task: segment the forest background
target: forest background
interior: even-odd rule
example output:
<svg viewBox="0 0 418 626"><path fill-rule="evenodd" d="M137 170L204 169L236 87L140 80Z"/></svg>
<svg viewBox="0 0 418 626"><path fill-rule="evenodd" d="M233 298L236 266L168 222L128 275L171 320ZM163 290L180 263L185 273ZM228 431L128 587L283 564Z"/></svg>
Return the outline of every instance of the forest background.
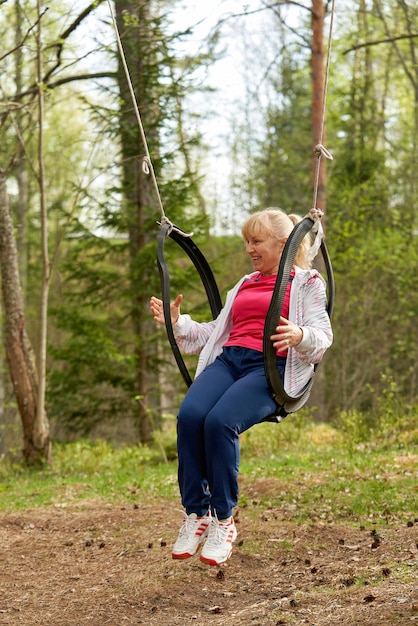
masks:
<svg viewBox="0 0 418 626"><path fill-rule="evenodd" d="M151 178L141 170L145 151L119 53L107 2L63 2L56 7L22 0L4 0L0 5L1 55L0 242L3 306L0 393L0 455L22 446L27 461L50 459L52 440L66 441L82 437L107 439L119 444L149 443L174 426L174 416L185 389L163 330L155 327L148 310L149 295L161 293L156 261L156 241L161 213ZM240 222L253 210L273 205L305 216L312 204L312 32L318 6L329 26L331 3L317 2L234 2L218 3L226 9L201 38L199 24L179 22L177 10L188 5L173 1L114 0L115 13L166 216L193 237L209 260L223 295L249 267L239 235ZM417 344L418 282L417 218L418 62L416 54L418 6L405 0L337 1L326 111L326 146L335 157L327 165L325 227L335 277L334 344L321 365L307 414L316 420L354 428L359 436L390 419L390 428L407 428L416 423L418 358ZM173 293L185 293L184 310L202 321L210 315L206 295L193 266L177 246L166 244ZM222 81L234 85L239 71L239 96L226 106L211 80L230 53L232 40L240 49L240 66L223 66ZM192 370L196 361L186 360Z"/></svg>

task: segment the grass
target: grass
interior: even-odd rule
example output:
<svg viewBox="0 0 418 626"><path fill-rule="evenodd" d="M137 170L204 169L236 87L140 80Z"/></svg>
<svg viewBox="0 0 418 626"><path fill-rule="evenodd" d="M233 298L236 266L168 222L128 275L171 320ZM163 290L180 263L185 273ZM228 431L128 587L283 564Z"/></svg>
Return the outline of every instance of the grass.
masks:
<svg viewBox="0 0 418 626"><path fill-rule="evenodd" d="M257 494L257 504L264 507L284 507L294 520L352 521L397 518L406 523L416 520L418 509L417 469L418 465L418 443L414 431L409 437L404 434L401 445L398 441L382 446L369 442L354 446L346 444L339 431L327 426L288 420L281 425L263 424L242 435L240 506L247 506L251 501L245 490L247 485L259 485L268 479L274 487ZM79 441L68 445L53 444L53 466L40 469L28 468L4 459L0 469L0 511L5 512L51 506L63 506L69 502L96 500L123 505L161 499L172 500L174 505L179 505L175 460L163 462L160 450L138 446L117 448L103 441Z"/></svg>
<svg viewBox="0 0 418 626"><path fill-rule="evenodd" d="M276 484L275 496L269 498L271 506L293 505L297 512L293 515L303 522L315 516L320 519L344 520L378 517L384 519L395 515L407 521L417 516L418 506L417 476L418 472L418 448L415 432L409 439L405 437L402 444L395 442L381 446L374 442L359 444L355 448L345 443L338 431L324 425L310 426L300 432L300 438L289 443L282 441L286 424L274 425L265 434L253 429L243 441L243 460L240 471L250 482L274 477ZM261 437L268 442L268 454L257 454ZM275 432L272 428L283 428L282 432Z"/></svg>
<svg viewBox="0 0 418 626"><path fill-rule="evenodd" d="M54 444L53 449L53 465L42 469L28 468L17 463L4 465L0 471L0 511L20 510L29 508L63 504L69 502L95 499L113 503L135 502L142 497L156 496L166 498L174 497L177 492L174 462L168 464L158 462L158 454L152 450L139 446L116 448L104 441L80 441L75 443L66 445Z"/></svg>

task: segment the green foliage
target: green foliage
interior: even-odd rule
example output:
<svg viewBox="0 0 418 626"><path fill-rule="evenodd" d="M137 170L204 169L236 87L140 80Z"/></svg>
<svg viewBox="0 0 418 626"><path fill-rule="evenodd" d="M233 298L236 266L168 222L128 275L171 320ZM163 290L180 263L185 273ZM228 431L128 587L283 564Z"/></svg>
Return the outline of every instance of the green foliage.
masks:
<svg viewBox="0 0 418 626"><path fill-rule="evenodd" d="M116 448L108 442L100 440L92 441L82 439L73 443L64 445L57 445L54 455L54 465L52 471L65 475L92 474L100 474L112 472L116 474L121 471L131 471L146 464L156 463L160 460L157 451L139 444L130 447Z"/></svg>
<svg viewBox="0 0 418 626"><path fill-rule="evenodd" d="M384 221L379 231L363 223L363 233L359 231L360 222L356 225L354 220L349 220L340 231L330 225L329 240L337 287L336 305L333 319L334 333L334 344L327 357L327 364L333 371L332 379L327 381L329 396L334 395L333 387L337 386L340 390L339 398L335 397L336 402L335 409L367 411L371 409L385 388L385 377L389 371L397 386L397 396L405 404L414 403L416 390L416 355L412 347L416 342L416 332L414 320L418 311L418 302L415 281L416 247L413 240L404 229L393 230L385 226Z"/></svg>
<svg viewBox="0 0 418 626"><path fill-rule="evenodd" d="M313 426L312 409L304 408L295 413L288 415L280 424L267 422L264 422L245 432L241 437L243 454L255 455L259 454L264 457L270 457L277 454L277 451L297 446L306 434Z"/></svg>
<svg viewBox="0 0 418 626"><path fill-rule="evenodd" d="M134 400L134 360L132 350L127 348L130 342L130 327L126 310L129 305L126 263L120 261L126 257L126 242L96 237L84 230L62 250L61 270L66 279L64 295L51 311L55 320L54 341L49 347L49 368L47 398L49 416L54 425L59 424L61 433L66 431L86 435L99 423L118 420L121 415L133 418L136 408Z"/></svg>
<svg viewBox="0 0 418 626"><path fill-rule="evenodd" d="M259 206L263 208L267 206L277 206L290 213L305 215L310 208L311 196L311 125L309 99L309 82L306 74L308 70L298 55L291 56L289 51L285 51L281 72L281 76L272 76L273 87L277 89L277 101L271 101L265 113L265 137L261 142L259 149L260 156L255 159L255 173L257 181L254 191L257 195Z"/></svg>
<svg viewBox="0 0 418 626"><path fill-rule="evenodd" d="M403 430L408 431L413 422L410 419L410 407L404 405L400 396L398 384L391 375L382 374L383 391L377 400L375 409L373 413L372 426L375 436L384 444L392 443L396 441Z"/></svg>
<svg viewBox="0 0 418 626"><path fill-rule="evenodd" d="M335 419L335 426L342 435L346 448L353 454L359 444L367 444L371 441L378 442L381 447L396 445L405 446L416 441L417 437L416 427L418 410L416 406L412 408L404 403L398 393L398 385L391 376L382 375L383 390L377 399L374 407L364 413L356 410L341 411ZM374 390L370 389L370 393L374 394Z"/></svg>
<svg viewBox="0 0 418 626"><path fill-rule="evenodd" d="M347 411L341 411L335 421L336 426L339 432L341 432L345 445L351 454L356 450L358 445L369 440L371 433L370 419L368 415L354 410L349 410Z"/></svg>
<svg viewBox="0 0 418 626"><path fill-rule="evenodd" d="M111 419L116 420L122 415L134 417L133 388L133 359L132 355L122 353L120 347L111 337L108 331L109 318L98 319L96 315L88 316L87 311L68 310L59 312L57 320L59 327L70 332L65 345L61 348L51 346L50 353L54 360L54 368L49 372L48 409L51 419L67 427L70 432L88 434L96 424Z"/></svg>

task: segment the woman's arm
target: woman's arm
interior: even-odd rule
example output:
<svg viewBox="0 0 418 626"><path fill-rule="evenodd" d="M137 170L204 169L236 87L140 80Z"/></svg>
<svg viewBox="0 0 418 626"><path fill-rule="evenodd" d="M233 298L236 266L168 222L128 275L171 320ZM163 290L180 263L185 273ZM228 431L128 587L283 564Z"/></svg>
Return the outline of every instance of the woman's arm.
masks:
<svg viewBox="0 0 418 626"><path fill-rule="evenodd" d="M310 278L300 291L300 296L297 309L297 323L301 327L303 334L302 340L296 348L301 359L306 362L314 364L320 362L326 350L331 346L333 339L333 334L331 325L327 310L327 301L325 284L320 274Z"/></svg>
<svg viewBox="0 0 418 626"><path fill-rule="evenodd" d="M199 354L208 341L216 325L216 320L201 323L194 320L188 315L180 315L177 322L173 327L173 331L180 350L186 354Z"/></svg>
<svg viewBox="0 0 418 626"><path fill-rule="evenodd" d="M188 314L184 315L180 313L180 306L184 297L180 293L170 305L171 320L173 328L173 332L180 350L186 354L199 354L202 349L206 344L216 325L215 321L204 323L195 322ZM154 296L150 297L150 310L156 322L165 326L165 321L162 300Z"/></svg>
<svg viewBox="0 0 418 626"><path fill-rule="evenodd" d="M294 347L300 361L309 364L315 364L320 362L325 352L333 342L333 335L330 321L327 311L326 283L320 274L315 269L307 272L301 271L297 272L292 284L289 306L289 320L301 330L302 335L299 342Z"/></svg>

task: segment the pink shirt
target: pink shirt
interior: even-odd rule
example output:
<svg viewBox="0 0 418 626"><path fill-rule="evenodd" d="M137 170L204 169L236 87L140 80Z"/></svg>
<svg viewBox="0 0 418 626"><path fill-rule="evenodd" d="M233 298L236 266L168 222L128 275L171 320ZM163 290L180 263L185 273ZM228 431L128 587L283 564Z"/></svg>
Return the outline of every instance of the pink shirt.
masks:
<svg viewBox="0 0 418 626"><path fill-rule="evenodd" d="M232 315L233 327L225 346L238 346L252 349L263 352L263 339L265 319L271 302L272 293L276 282L276 275L264 276L258 273L242 284L232 305ZM287 287L281 314L288 319L291 281L289 281ZM277 356L287 357L287 351L277 352ZM290 278L294 278L293 270Z"/></svg>

